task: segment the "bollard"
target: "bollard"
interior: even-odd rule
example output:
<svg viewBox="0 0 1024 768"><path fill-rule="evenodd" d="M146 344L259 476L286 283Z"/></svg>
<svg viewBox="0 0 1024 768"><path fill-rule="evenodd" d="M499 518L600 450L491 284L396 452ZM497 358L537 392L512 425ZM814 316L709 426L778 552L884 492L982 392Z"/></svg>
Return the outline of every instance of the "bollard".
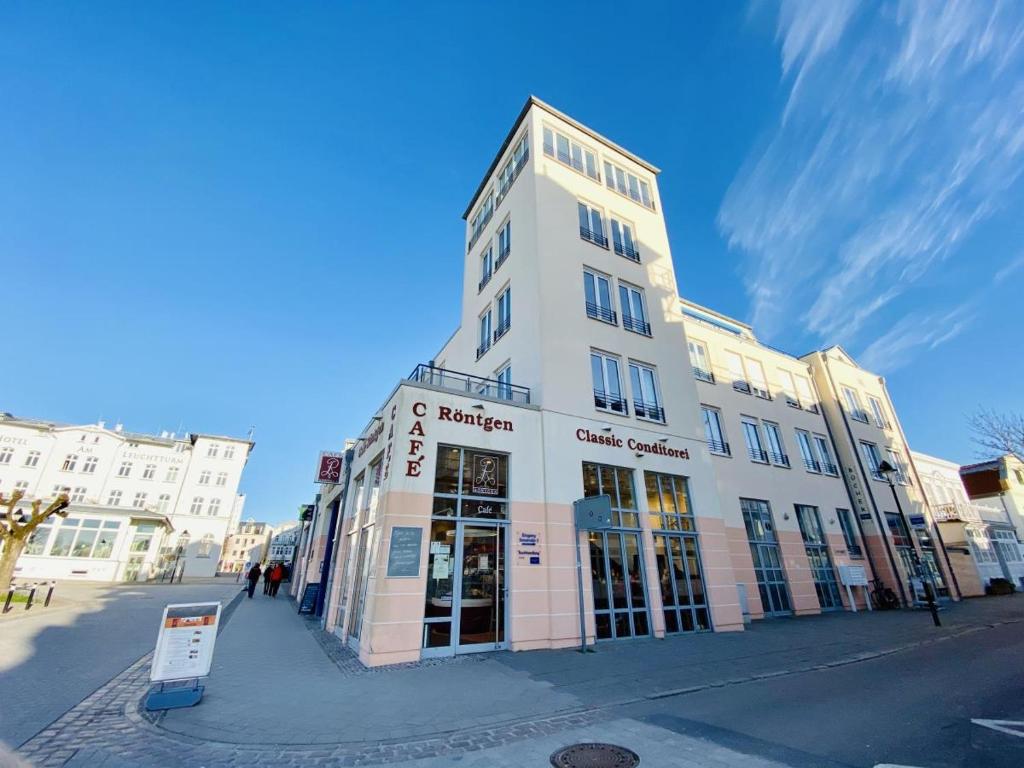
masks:
<svg viewBox="0 0 1024 768"><path fill-rule="evenodd" d="M44 603L44 607L48 607L51 601L52 595L54 591L56 583L55 581L50 581L49 587Z"/></svg>
<svg viewBox="0 0 1024 768"><path fill-rule="evenodd" d="M941 624L939 616L932 585L930 582L925 582L924 586L927 604L935 626L940 628Z"/></svg>
<svg viewBox="0 0 1024 768"><path fill-rule="evenodd" d="M8 592L4 606L3 611L5 614L11 610L11 604L15 590L15 586L11 585Z"/></svg>
<svg viewBox="0 0 1024 768"><path fill-rule="evenodd" d="M25 610L28 610L32 607L35 594L37 588L37 584L33 583L30 587L30 591L26 605Z"/></svg>

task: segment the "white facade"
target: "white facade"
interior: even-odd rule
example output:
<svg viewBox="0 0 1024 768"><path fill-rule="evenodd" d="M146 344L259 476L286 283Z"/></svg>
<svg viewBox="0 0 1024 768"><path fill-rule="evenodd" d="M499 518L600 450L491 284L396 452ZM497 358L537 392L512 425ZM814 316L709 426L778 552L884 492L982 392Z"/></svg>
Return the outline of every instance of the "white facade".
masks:
<svg viewBox="0 0 1024 768"><path fill-rule="evenodd" d="M217 570L221 573L242 573L254 564L269 561L268 551L274 529L267 524L249 519L239 524L235 530L225 538L224 547Z"/></svg>
<svg viewBox="0 0 1024 768"><path fill-rule="evenodd" d="M69 517L40 529L18 564L16 578L75 578L93 580L145 580L175 566L186 577L214 576L225 536L240 514L245 502L238 485L253 443L242 439L199 434L150 436L125 432L120 425L108 430L103 423L92 425L65 425L0 414L0 491L7 495L18 488L25 492L24 506L33 499L50 500L63 491L71 498ZM106 537L101 533L93 537L91 530L116 532L114 541L98 546Z"/></svg>
<svg viewBox="0 0 1024 768"><path fill-rule="evenodd" d="M274 533L270 540L266 560L270 562L279 562L291 565L294 557L299 535L298 522L288 522L276 528Z"/></svg>

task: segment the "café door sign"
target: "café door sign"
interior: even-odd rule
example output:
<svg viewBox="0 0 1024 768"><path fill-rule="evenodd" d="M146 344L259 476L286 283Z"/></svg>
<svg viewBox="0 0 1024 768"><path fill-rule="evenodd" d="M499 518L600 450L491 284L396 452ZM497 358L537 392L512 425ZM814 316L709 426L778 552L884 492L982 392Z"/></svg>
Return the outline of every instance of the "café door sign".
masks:
<svg viewBox="0 0 1024 768"><path fill-rule="evenodd" d="M192 706L201 700L204 688L198 681L210 674L217 632L220 624L221 602L170 604L164 609L150 672L150 681L162 684L160 689L149 694L146 701L146 709L155 710ZM192 687L182 686L166 689L164 683L193 680Z"/></svg>

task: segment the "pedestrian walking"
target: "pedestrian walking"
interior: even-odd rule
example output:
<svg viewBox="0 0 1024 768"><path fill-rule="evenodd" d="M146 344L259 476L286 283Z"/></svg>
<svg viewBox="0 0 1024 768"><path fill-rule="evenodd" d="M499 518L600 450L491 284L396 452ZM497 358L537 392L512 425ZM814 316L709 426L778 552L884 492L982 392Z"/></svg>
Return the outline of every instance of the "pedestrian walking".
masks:
<svg viewBox="0 0 1024 768"><path fill-rule="evenodd" d="M256 563L252 567L247 574L248 586L247 590L248 598L252 598L261 574L260 564Z"/></svg>
<svg viewBox="0 0 1024 768"><path fill-rule="evenodd" d="M279 562L271 571L271 595L275 599L283 576L283 567Z"/></svg>
<svg viewBox="0 0 1024 768"><path fill-rule="evenodd" d="M269 595L271 588L271 579L272 565L268 563L263 572L263 580L264 578L263 591L263 595Z"/></svg>

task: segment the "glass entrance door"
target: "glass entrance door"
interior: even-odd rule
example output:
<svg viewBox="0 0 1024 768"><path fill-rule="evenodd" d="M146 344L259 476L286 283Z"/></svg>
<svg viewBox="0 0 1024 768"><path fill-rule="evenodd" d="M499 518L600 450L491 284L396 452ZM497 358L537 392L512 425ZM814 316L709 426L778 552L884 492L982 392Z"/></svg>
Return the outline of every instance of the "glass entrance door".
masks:
<svg viewBox="0 0 1024 768"><path fill-rule="evenodd" d="M619 531L592 531L589 536L596 633L597 639L609 639L648 635L649 629L642 557L639 534Z"/></svg>
<svg viewBox="0 0 1024 768"><path fill-rule="evenodd" d="M748 536L753 565L765 616L789 615L791 608L786 580L769 505L767 501L741 498L741 505Z"/></svg>
<svg viewBox="0 0 1024 768"><path fill-rule="evenodd" d="M435 520L432 524L429 547L426 598L422 646L424 656L441 656L507 648L506 636L507 618L507 533L504 525L473 521Z"/></svg>
<svg viewBox="0 0 1024 768"><path fill-rule="evenodd" d="M796 505L795 508L801 533L805 546L805 550L812 573L821 610L834 610L843 608L838 584L821 523L818 507L807 505Z"/></svg>

